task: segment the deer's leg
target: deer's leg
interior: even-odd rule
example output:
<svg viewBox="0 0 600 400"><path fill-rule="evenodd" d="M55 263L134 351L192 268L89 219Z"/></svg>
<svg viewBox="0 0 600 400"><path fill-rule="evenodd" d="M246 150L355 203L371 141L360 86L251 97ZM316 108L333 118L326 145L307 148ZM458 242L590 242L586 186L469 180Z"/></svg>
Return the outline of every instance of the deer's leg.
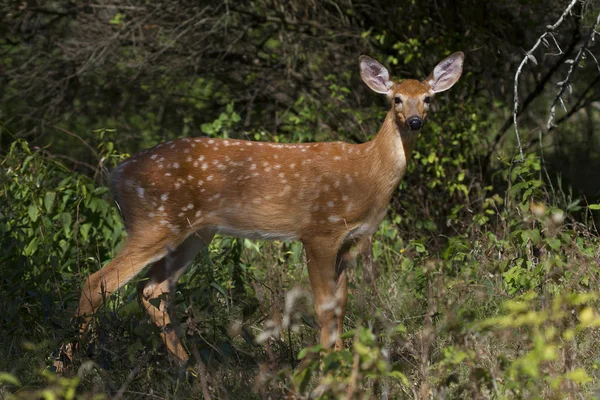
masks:
<svg viewBox="0 0 600 400"><path fill-rule="evenodd" d="M341 349L343 345L341 338L347 298L346 268L350 245L340 247L335 243L327 243L329 241L318 238L313 240L304 242L307 258L309 275L317 314L321 328L320 343L326 348L330 348L335 344L335 349Z"/></svg>
<svg viewBox="0 0 600 400"><path fill-rule="evenodd" d="M339 302L339 315L337 315L337 337L335 343L335 350L338 351L343 349L343 339L342 341L343 325L346 311L347 299L347 271L348 265L353 261L353 256L350 250L351 246L350 243L343 245L338 252L335 265L337 278L336 291L335 297Z"/></svg>
<svg viewBox="0 0 600 400"><path fill-rule="evenodd" d="M158 304L153 300L164 294L170 294L175 284L185 271L197 254L210 243L214 234L207 231L193 234L174 250L168 254L162 259L154 263L148 272L147 279L140 282L138 286L138 290L142 304L155 324L162 330L161 337L167 348L181 363L185 363L189 357L171 323L167 302L162 298Z"/></svg>
<svg viewBox="0 0 600 400"><path fill-rule="evenodd" d="M155 235L154 239L141 235L132 235L114 259L101 269L88 277L85 283L80 300L76 316L85 318L79 330L84 331L89 323L91 316L101 305L104 296L108 296L130 281L135 276L147 265L165 256L172 243L166 234L157 240Z"/></svg>

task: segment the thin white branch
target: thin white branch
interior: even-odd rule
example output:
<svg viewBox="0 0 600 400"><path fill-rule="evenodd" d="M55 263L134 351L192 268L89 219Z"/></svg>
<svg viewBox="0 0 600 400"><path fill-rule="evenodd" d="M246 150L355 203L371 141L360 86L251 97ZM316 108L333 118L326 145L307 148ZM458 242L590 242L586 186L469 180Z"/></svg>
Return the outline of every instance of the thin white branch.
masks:
<svg viewBox="0 0 600 400"><path fill-rule="evenodd" d="M519 78L523 68L526 63L533 58L534 51L545 41L547 36L553 37L552 32L556 30L562 23L567 15L571 12L572 9L579 0L572 0L555 24L546 27L546 32L540 36L532 48L528 51L526 53L519 66L515 75L514 84L514 97L513 120L514 127L519 149L520 156L523 163L524 159L524 156L519 133L518 128L517 118L519 102L518 89ZM562 50L558 47L560 54L562 54Z"/></svg>
<svg viewBox="0 0 600 400"><path fill-rule="evenodd" d="M562 97L566 89L570 87L570 81L574 70L576 66L578 66L581 59L585 51L588 49L590 41L595 34L596 27L600 24L600 12L597 16L595 21L590 30L589 34L584 41L575 58L570 65L566 78L561 82L559 84L561 87L550 108L549 117L547 123L548 130L553 125L553 121L555 114L555 107L557 102L560 101L563 108L566 111Z"/></svg>
<svg viewBox="0 0 600 400"><path fill-rule="evenodd" d="M598 69L599 74L600 72L600 64L594 54L588 49L586 49L586 51L594 60Z"/></svg>

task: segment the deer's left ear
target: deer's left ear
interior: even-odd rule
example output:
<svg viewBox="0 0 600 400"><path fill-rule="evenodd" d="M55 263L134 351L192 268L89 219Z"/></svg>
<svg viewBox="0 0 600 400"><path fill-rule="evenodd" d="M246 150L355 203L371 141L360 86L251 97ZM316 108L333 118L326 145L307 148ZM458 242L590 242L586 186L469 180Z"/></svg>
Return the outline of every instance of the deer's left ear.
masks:
<svg viewBox="0 0 600 400"><path fill-rule="evenodd" d="M449 89L457 82L461 75L463 66L464 56L463 52L456 52L446 58L437 65L434 70L429 76L426 81L429 85L432 91L435 93L441 92Z"/></svg>

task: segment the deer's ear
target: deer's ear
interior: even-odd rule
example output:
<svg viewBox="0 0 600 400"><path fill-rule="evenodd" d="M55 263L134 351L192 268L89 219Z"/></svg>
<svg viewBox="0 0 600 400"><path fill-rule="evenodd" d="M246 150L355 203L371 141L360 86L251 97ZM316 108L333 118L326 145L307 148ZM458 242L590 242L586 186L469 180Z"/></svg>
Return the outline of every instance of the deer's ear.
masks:
<svg viewBox="0 0 600 400"><path fill-rule="evenodd" d="M440 62L429 76L426 81L429 85L432 91L435 93L441 92L449 89L457 82L461 75L463 66L464 56L463 52L456 52L446 58Z"/></svg>
<svg viewBox="0 0 600 400"><path fill-rule="evenodd" d="M394 83L390 79L388 70L378 62L372 58L365 55L362 55L359 60L360 62L360 74L362 79L369 88L378 93L383 94L388 94Z"/></svg>

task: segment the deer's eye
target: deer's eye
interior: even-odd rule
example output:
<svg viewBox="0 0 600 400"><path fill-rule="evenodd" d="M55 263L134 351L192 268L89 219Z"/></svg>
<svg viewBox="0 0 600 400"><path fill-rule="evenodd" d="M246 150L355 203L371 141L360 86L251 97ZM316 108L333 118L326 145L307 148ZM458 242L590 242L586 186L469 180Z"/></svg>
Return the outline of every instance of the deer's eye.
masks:
<svg viewBox="0 0 600 400"><path fill-rule="evenodd" d="M424 100L425 104L430 104L431 102L431 97L428 96L427 98L426 96Z"/></svg>
<svg viewBox="0 0 600 400"><path fill-rule="evenodd" d="M394 101L396 104L400 104L402 103L402 99L400 97L396 97L395 96Z"/></svg>

